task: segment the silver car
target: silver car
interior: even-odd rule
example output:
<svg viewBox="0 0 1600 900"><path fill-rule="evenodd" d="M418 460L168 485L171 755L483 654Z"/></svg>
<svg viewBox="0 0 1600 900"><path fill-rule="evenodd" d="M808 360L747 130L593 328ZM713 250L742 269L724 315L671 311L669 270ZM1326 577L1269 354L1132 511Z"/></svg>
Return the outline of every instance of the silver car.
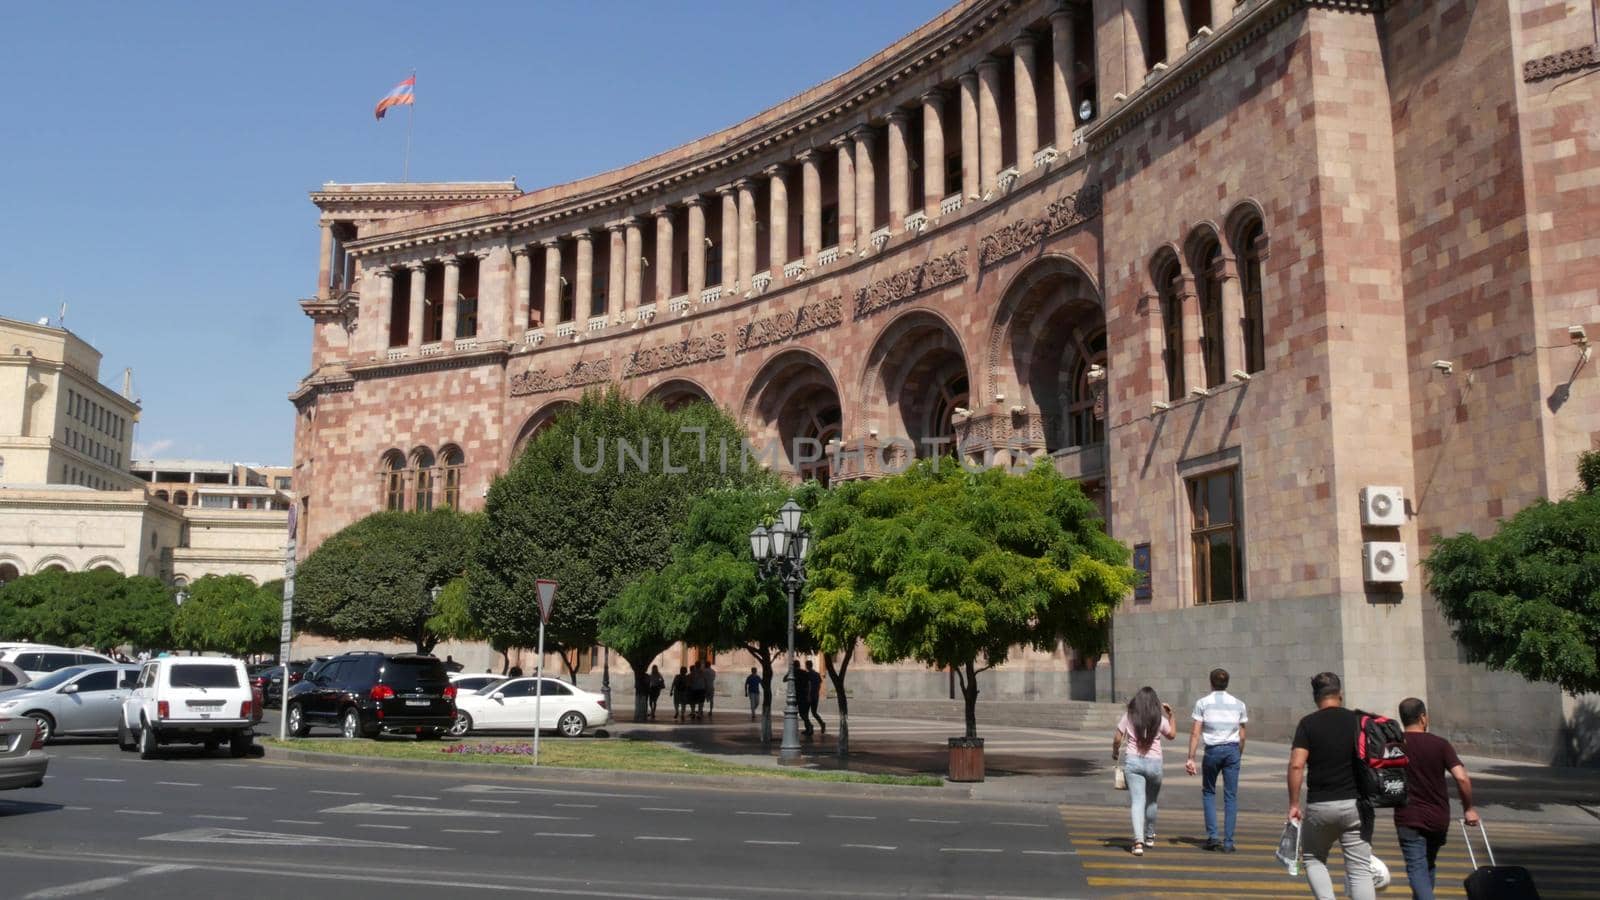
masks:
<svg viewBox="0 0 1600 900"><path fill-rule="evenodd" d="M38 721L44 741L66 735L116 735L123 704L138 676L139 666L112 664L60 669L19 688L0 694L0 718L25 716Z"/></svg>
<svg viewBox="0 0 1600 900"><path fill-rule="evenodd" d="M10 717L0 716L0 790L38 787L42 785L46 774L49 758L42 749L42 742L37 738L38 726L36 721L25 717Z"/></svg>
<svg viewBox="0 0 1600 900"><path fill-rule="evenodd" d="M11 663L0 661L0 692L8 691L29 683L32 679L24 670Z"/></svg>

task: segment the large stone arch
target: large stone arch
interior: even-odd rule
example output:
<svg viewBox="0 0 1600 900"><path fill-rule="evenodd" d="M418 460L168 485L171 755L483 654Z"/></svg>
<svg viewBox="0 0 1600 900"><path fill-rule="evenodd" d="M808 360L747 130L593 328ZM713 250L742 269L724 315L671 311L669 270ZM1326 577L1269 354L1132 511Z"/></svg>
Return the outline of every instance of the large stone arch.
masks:
<svg viewBox="0 0 1600 900"><path fill-rule="evenodd" d="M91 571L99 569L108 569L119 574L125 574L123 565L120 561L112 557L102 555L89 560L84 567L84 571Z"/></svg>
<svg viewBox="0 0 1600 900"><path fill-rule="evenodd" d="M700 402L715 403L710 394L700 383L692 379L680 376L667 379L655 385L643 394L644 399L657 400L669 409L675 409L692 402Z"/></svg>
<svg viewBox="0 0 1600 900"><path fill-rule="evenodd" d="M542 406L526 419L519 431L512 447L510 462L514 464L531 440L550 425L563 410L575 407L578 403L571 399L558 399L549 402Z"/></svg>
<svg viewBox="0 0 1600 900"><path fill-rule="evenodd" d="M53 569L65 572L74 572L74 567L70 560L58 554L52 554L46 556L38 561L33 568L33 574L39 574Z"/></svg>
<svg viewBox="0 0 1600 900"><path fill-rule="evenodd" d="M1016 275L1004 293L991 329L988 353L988 399L1015 418L1029 416L1027 439L1035 450L1050 452L1101 443L1104 439L1104 404L1107 356L1105 310L1101 292L1086 268L1072 256L1053 254L1039 258Z"/></svg>
<svg viewBox="0 0 1600 900"><path fill-rule="evenodd" d="M883 327L871 347L859 387L857 410L865 427L878 429L880 441L908 439L919 457L954 452L953 446L938 444L938 439L955 439L955 428L950 419L957 411L971 406L971 376L967 353L954 327L942 316L930 310L910 310Z"/></svg>
<svg viewBox="0 0 1600 900"><path fill-rule="evenodd" d="M809 350L793 348L777 354L763 365L752 381L741 409L741 421L764 459L772 460L784 467L786 475L804 478L814 477L826 483L832 475L825 450L828 441L841 438L844 426L842 397L837 380L827 362Z"/></svg>

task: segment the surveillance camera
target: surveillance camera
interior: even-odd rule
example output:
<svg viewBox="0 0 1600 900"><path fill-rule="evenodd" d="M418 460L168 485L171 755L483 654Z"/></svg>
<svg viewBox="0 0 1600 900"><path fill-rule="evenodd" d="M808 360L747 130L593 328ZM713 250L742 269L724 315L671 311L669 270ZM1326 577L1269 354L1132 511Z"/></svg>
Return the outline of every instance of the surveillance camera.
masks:
<svg viewBox="0 0 1600 900"><path fill-rule="evenodd" d="M1231 375L1234 380L1240 382L1247 382L1251 380L1251 375L1242 370L1237 369L1232 371Z"/></svg>
<svg viewBox="0 0 1600 900"><path fill-rule="evenodd" d="M1007 396L1003 393L997 393L994 398L996 403L1003 403Z"/></svg>
<svg viewBox="0 0 1600 900"><path fill-rule="evenodd" d="M1574 344L1585 345L1588 343L1587 335L1584 326L1580 325L1573 325L1568 327L1569 338Z"/></svg>
<svg viewBox="0 0 1600 900"><path fill-rule="evenodd" d="M956 416L969 416L970 412L965 407L954 407L953 414Z"/></svg>
<svg viewBox="0 0 1600 900"><path fill-rule="evenodd" d="M1189 392L1190 395L1196 397L1206 397L1210 396L1210 391L1203 387L1192 387Z"/></svg>
<svg viewBox="0 0 1600 900"><path fill-rule="evenodd" d="M1152 404L1152 413L1170 410L1171 406L1170 402L1160 401L1154 401Z"/></svg>
<svg viewBox="0 0 1600 900"><path fill-rule="evenodd" d="M1024 414L1026 411L1026 407L1021 405L1012 405L1009 410L1011 414L1015 416Z"/></svg>
<svg viewBox="0 0 1600 900"><path fill-rule="evenodd" d="M877 438L879 434L878 429L872 427L869 431L869 436L873 438Z"/></svg>
<svg viewBox="0 0 1600 900"><path fill-rule="evenodd" d="M1446 375L1452 374L1453 370L1453 362L1446 360L1435 360L1432 364L1433 368Z"/></svg>

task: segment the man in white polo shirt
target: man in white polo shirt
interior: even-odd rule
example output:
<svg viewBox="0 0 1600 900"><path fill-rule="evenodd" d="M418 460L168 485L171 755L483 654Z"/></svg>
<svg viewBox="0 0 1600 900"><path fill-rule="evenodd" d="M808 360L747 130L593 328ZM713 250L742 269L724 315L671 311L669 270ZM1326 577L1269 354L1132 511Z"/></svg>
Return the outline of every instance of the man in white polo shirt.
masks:
<svg viewBox="0 0 1600 900"><path fill-rule="evenodd" d="M1193 723L1185 769L1190 776L1196 775L1196 752L1203 739L1204 755L1202 763L1202 796L1207 835L1204 850L1235 853L1234 835L1237 817L1237 794L1240 763L1245 743L1247 712L1245 704L1228 692L1229 672L1217 667L1209 675L1212 692L1197 701L1192 712ZM1222 840L1218 838L1215 797L1217 777L1221 774L1224 784L1225 826Z"/></svg>

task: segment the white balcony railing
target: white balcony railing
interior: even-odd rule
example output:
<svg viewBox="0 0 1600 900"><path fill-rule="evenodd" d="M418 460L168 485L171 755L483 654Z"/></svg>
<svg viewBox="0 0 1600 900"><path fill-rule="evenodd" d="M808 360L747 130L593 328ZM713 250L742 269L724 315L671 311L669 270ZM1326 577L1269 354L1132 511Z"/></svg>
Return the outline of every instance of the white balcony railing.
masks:
<svg viewBox="0 0 1600 900"><path fill-rule="evenodd" d="M755 274L752 278L752 292L757 295L765 293L769 289L772 279L770 271Z"/></svg>
<svg viewBox="0 0 1600 900"><path fill-rule="evenodd" d="M835 246L824 248L818 252L816 264L819 269L836 264L839 257L839 248L836 244Z"/></svg>
<svg viewBox="0 0 1600 900"><path fill-rule="evenodd" d="M635 312L635 321L647 323L653 321L657 313L657 308L655 303L641 305Z"/></svg>
<svg viewBox="0 0 1600 900"><path fill-rule="evenodd" d="M559 323L556 328L556 337L574 337L577 333L576 324L574 320L569 322Z"/></svg>
<svg viewBox="0 0 1600 900"><path fill-rule="evenodd" d="M1010 191L1015 185L1020 177L1019 171L1014 167L1009 167L997 173L997 178L999 189L1002 193Z"/></svg>
<svg viewBox="0 0 1600 900"><path fill-rule="evenodd" d="M927 214L923 211L919 211L907 215L904 220L904 231L907 233L920 233L926 228L928 221Z"/></svg>
<svg viewBox="0 0 1600 900"><path fill-rule="evenodd" d="M544 331L541 327L540 329L530 329L524 332L523 343L528 346L537 346L545 342L546 336Z"/></svg>
<svg viewBox="0 0 1600 900"><path fill-rule="evenodd" d="M791 280L803 277L807 270L807 266L804 260L796 260L785 264L783 268L783 273L786 280Z"/></svg>
<svg viewBox="0 0 1600 900"><path fill-rule="evenodd" d="M591 332L597 332L602 331L607 327L608 321L607 316L601 315L592 317L587 321L587 330Z"/></svg>
<svg viewBox="0 0 1600 900"><path fill-rule="evenodd" d="M1048 166L1061 156L1054 146L1045 146L1036 151L1033 158L1034 166L1037 168Z"/></svg>
<svg viewBox="0 0 1600 900"><path fill-rule="evenodd" d="M391 348L386 351L384 359L388 361L395 361L407 358L409 351L405 348L401 347L399 348Z"/></svg>
<svg viewBox="0 0 1600 900"><path fill-rule="evenodd" d="M1087 127L1080 127L1074 130L1072 143L1074 147L1084 146L1086 140L1086 135Z"/></svg>
<svg viewBox="0 0 1600 900"><path fill-rule="evenodd" d="M940 216L947 216L958 212L962 207L962 196L959 192L948 196L943 199L940 204Z"/></svg>
<svg viewBox="0 0 1600 900"><path fill-rule="evenodd" d="M479 349L480 341L475 337L471 338L462 338L454 341L453 348L458 351L471 351Z"/></svg>
<svg viewBox="0 0 1600 900"><path fill-rule="evenodd" d="M689 298L686 294L670 298L668 302L668 308L670 312L682 312L688 309L689 303Z"/></svg>
<svg viewBox="0 0 1600 900"><path fill-rule="evenodd" d="M704 305L713 304L719 301L723 293L723 286L719 285L705 288L700 294L700 303Z"/></svg>
<svg viewBox="0 0 1600 900"><path fill-rule="evenodd" d="M435 342L422 345L419 350L419 357L426 357L442 355L444 351L442 343Z"/></svg>
<svg viewBox="0 0 1600 900"><path fill-rule="evenodd" d="M873 232L870 237L871 242L875 250L881 251L887 244L891 237L891 230L886 226Z"/></svg>

